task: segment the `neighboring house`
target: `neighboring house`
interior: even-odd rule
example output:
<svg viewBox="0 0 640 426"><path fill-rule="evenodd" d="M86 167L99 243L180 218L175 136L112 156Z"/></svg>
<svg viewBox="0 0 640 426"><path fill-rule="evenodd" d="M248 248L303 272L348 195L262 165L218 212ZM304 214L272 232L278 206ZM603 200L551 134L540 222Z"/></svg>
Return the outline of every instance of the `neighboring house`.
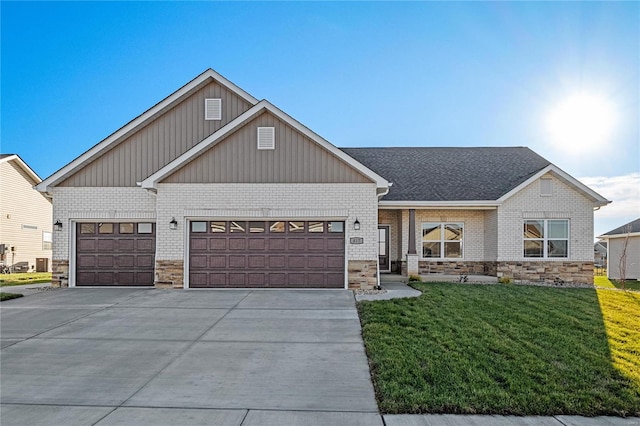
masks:
<svg viewBox="0 0 640 426"><path fill-rule="evenodd" d="M609 201L527 148L383 148L339 149L264 99L259 101L211 69L202 74L43 181L37 188L53 198L55 220L62 222L62 232L54 232L54 285L148 285L181 287L305 287L370 288L378 283L379 272L485 274L532 280L593 282L593 210Z"/></svg>
<svg viewBox="0 0 640 426"><path fill-rule="evenodd" d="M12 271L19 272L33 271L46 272L51 271L52 243L52 202L33 187L42 181L39 177L17 154L0 154L0 263L10 267Z"/></svg>
<svg viewBox="0 0 640 426"><path fill-rule="evenodd" d="M607 245L608 245L606 241L597 241L594 245L594 261L596 267L605 268L607 267Z"/></svg>
<svg viewBox="0 0 640 426"><path fill-rule="evenodd" d="M635 220L610 231L598 237L607 241L608 250L607 254L608 262L607 277L611 279L622 279L624 274L624 279L640 280L640 218ZM621 261L624 257L625 263L624 266Z"/></svg>

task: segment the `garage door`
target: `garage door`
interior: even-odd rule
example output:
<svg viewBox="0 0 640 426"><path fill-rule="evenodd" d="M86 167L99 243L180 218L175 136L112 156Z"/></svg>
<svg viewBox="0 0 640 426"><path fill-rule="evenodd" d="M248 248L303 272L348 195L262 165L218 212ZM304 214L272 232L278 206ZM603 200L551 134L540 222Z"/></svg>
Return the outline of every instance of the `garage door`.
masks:
<svg viewBox="0 0 640 426"><path fill-rule="evenodd" d="M76 223L76 286L152 286L154 282L155 234L155 223L141 223L122 222L118 223Z"/></svg>
<svg viewBox="0 0 640 426"><path fill-rule="evenodd" d="M211 287L290 288L343 288L345 255L344 222L331 221L194 221L190 223L189 286L193 288Z"/></svg>

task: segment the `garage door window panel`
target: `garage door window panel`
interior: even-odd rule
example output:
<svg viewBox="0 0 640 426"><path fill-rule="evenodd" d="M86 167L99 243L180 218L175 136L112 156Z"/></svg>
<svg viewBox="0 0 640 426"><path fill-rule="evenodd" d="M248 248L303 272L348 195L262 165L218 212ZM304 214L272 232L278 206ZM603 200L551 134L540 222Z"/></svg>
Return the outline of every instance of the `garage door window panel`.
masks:
<svg viewBox="0 0 640 426"><path fill-rule="evenodd" d="M218 221L214 221L210 223L210 229L211 233L226 233L227 231L227 222Z"/></svg>
<svg viewBox="0 0 640 426"><path fill-rule="evenodd" d="M138 223L137 228L138 226L138 234L151 234L153 231L153 224L151 223Z"/></svg>
<svg viewBox="0 0 640 426"><path fill-rule="evenodd" d="M101 234L113 234L114 230L113 223L99 223L98 228L98 233Z"/></svg>
<svg viewBox="0 0 640 426"><path fill-rule="evenodd" d="M121 223L118 225L119 229L119 234L133 234L134 232L134 224L132 223Z"/></svg>
<svg viewBox="0 0 640 426"><path fill-rule="evenodd" d="M207 222L191 222L191 232L194 233L206 233L207 231Z"/></svg>
<svg viewBox="0 0 640 426"><path fill-rule="evenodd" d="M273 222L269 222L269 232L272 233L284 233L285 231L285 222L283 221L277 221Z"/></svg>
<svg viewBox="0 0 640 426"><path fill-rule="evenodd" d="M246 222L230 222L230 233L245 233L246 231Z"/></svg>
<svg viewBox="0 0 640 426"><path fill-rule="evenodd" d="M288 229L289 233L301 233L305 232L304 222L295 221L291 221L290 220Z"/></svg>
<svg viewBox="0 0 640 426"><path fill-rule="evenodd" d="M80 233L83 234L95 234L96 230L96 224L94 223L82 223L84 224L80 224Z"/></svg>

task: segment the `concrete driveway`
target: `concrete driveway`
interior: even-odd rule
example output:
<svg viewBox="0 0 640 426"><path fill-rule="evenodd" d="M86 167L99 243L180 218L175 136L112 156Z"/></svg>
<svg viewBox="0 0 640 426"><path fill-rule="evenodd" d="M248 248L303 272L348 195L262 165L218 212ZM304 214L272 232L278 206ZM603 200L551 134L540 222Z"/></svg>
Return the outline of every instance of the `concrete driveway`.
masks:
<svg viewBox="0 0 640 426"><path fill-rule="evenodd" d="M144 424L287 425L303 424L344 425L381 425L360 332L360 326L352 292L343 290L257 291L224 290L214 291L179 291L147 289L68 289L48 292L1 303L1 349L0 420L1 425L77 424L88 425Z"/></svg>

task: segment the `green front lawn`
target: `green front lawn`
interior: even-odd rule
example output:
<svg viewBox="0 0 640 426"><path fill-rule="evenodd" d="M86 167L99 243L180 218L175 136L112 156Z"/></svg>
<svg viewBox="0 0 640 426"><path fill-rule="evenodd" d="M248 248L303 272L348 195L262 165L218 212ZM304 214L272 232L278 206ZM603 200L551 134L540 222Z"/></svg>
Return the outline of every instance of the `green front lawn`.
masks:
<svg viewBox="0 0 640 426"><path fill-rule="evenodd" d="M0 301L10 300L13 299L23 297L23 295L22 294L18 294L10 293L0 292Z"/></svg>
<svg viewBox="0 0 640 426"><path fill-rule="evenodd" d="M640 293L605 290L544 288L540 287L438 283L414 283L424 294L418 298L358 303L358 307L363 328L363 334L379 405L383 413L468 413L534 415L574 414L579 415L640 415Z"/></svg>
<svg viewBox="0 0 640 426"><path fill-rule="evenodd" d="M52 273L43 273L23 272L25 273L0 274L0 287L9 286L22 285L51 282L52 278Z"/></svg>
<svg viewBox="0 0 640 426"><path fill-rule="evenodd" d="M622 282L614 280L610 280L605 276L594 276L594 283L596 286L623 289ZM624 289L629 290L633 290L640 291L640 281L636 280L626 280L624 285Z"/></svg>

